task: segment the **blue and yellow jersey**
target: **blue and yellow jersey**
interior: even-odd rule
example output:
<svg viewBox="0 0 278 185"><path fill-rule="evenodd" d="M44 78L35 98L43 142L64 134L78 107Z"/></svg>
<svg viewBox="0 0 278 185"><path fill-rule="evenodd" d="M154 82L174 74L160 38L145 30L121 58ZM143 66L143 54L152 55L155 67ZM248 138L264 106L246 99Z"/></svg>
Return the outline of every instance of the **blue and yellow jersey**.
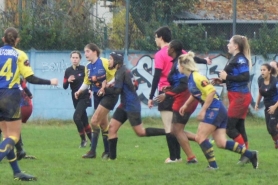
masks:
<svg viewBox="0 0 278 185"><path fill-rule="evenodd" d="M203 105L209 93L216 91L215 87L211 84L210 83L208 79L204 76L197 72L192 72L189 77L188 82L188 89L189 89L191 94ZM216 95L215 93L214 98L210 106L208 107L213 108L219 108L219 107L221 103L219 99L219 97L216 92Z"/></svg>
<svg viewBox="0 0 278 185"><path fill-rule="evenodd" d="M86 67L85 68L85 73L84 84L91 85L92 83L93 87L92 91L96 92L100 89L103 81L106 80L107 80L107 82L111 81L114 77L115 75L116 69L110 70L108 69L109 63L108 59L102 58L98 58L98 60L94 63L88 63Z"/></svg>
<svg viewBox="0 0 278 185"><path fill-rule="evenodd" d="M0 89L17 89L19 88L20 80L20 75L21 75L25 78L34 74L30 66L29 65L29 61L27 55L23 51L16 49L9 45L6 45L0 48Z"/></svg>

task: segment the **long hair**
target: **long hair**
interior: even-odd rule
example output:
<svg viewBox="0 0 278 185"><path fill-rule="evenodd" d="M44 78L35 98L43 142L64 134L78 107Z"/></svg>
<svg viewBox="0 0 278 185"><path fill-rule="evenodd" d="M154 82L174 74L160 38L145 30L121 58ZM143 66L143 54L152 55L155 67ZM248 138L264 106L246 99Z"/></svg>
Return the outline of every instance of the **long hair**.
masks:
<svg viewBox="0 0 278 185"><path fill-rule="evenodd" d="M260 66L265 66L268 70L268 72L269 70L271 75L276 75L277 72L276 71L270 64L266 63L265 63Z"/></svg>
<svg viewBox="0 0 278 185"><path fill-rule="evenodd" d="M86 45L85 48L87 48L93 51L96 51L97 53L97 57L99 57L101 52L101 51L97 45L93 43L90 43Z"/></svg>
<svg viewBox="0 0 278 185"><path fill-rule="evenodd" d="M191 51L190 50L187 54L183 54L179 56L178 61L179 65L183 66L186 70L194 72L192 71L198 71L198 69L194 60L195 53Z"/></svg>
<svg viewBox="0 0 278 185"><path fill-rule="evenodd" d="M232 38L235 44L237 44L240 52L244 54L244 55L248 60L249 67L250 71L252 67L251 54L250 47L247 37L240 35L234 35Z"/></svg>
<svg viewBox="0 0 278 185"><path fill-rule="evenodd" d="M6 29L4 33L4 37L5 43L15 47L16 43L16 39L18 38L18 32L14 27L10 27Z"/></svg>

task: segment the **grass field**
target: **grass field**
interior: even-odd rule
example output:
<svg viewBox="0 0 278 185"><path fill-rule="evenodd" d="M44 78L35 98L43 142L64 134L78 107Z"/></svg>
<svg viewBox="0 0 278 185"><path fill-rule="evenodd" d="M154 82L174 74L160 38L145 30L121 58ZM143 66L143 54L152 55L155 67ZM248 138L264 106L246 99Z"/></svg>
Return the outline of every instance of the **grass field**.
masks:
<svg viewBox="0 0 278 185"><path fill-rule="evenodd" d="M135 135L129 124L126 123L119 131L118 152L118 158L114 161L103 161L100 156L103 151L102 139L100 140L97 153L98 155L96 159L82 159L81 156L89 150L89 146L83 149L78 148L80 139L77 133L75 125L70 121L42 121L32 122L24 125L22 133L24 143L24 147L28 154L36 156L37 160L24 159L19 162L22 170L28 173L38 176L38 182L21 182L13 181L12 172L6 159L0 163L0 185L21 184L60 185L84 185L88 184L99 185L185 185L217 185L244 184L256 185L277 184L277 177L278 151L274 149L274 145L269 134L267 133L263 119L259 119L247 118L247 130L249 138L250 148L255 149L259 151L259 169L254 170L251 164L240 166L236 164L240 155L231 152L215 148L215 154L220 168L216 171L206 170L207 162L199 146L195 143L191 142L191 146L199 161L197 165L187 165L185 162L172 164L164 164L164 161L168 156L165 137L161 136L157 137L144 138L140 138ZM145 127L150 126L163 127L160 119L148 118L144 120ZM187 129L196 133L197 123L193 117L187 125ZM184 162L187 158L182 154Z"/></svg>

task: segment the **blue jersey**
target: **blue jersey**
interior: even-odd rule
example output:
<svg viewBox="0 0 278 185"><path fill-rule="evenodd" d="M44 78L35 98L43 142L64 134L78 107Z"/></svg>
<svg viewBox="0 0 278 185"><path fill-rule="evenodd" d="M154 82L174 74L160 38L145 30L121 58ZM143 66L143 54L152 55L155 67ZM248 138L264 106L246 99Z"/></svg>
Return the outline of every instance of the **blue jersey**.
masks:
<svg viewBox="0 0 278 185"><path fill-rule="evenodd" d="M211 84L210 83L206 77L197 72L192 72L189 77L188 80L188 88L193 97L195 98L203 105L207 97L207 95L214 91L216 92L215 87ZM221 104L221 102L217 93L214 96L214 98L210 106L208 107L213 108L220 108Z"/></svg>
<svg viewBox="0 0 278 185"><path fill-rule="evenodd" d="M92 91L94 92L98 92L98 91L101 87L103 81L106 80L106 71L103 64L102 60L99 57L95 63L88 63L86 67L88 75L88 79L92 85Z"/></svg>
<svg viewBox="0 0 278 185"><path fill-rule="evenodd" d="M174 63L170 72L167 79L168 79L169 82L172 88L176 88L175 87L179 86L181 78L182 79L187 77L183 74L181 74L178 70L178 59L177 57L174 61Z"/></svg>
<svg viewBox="0 0 278 185"><path fill-rule="evenodd" d="M9 45L4 45L4 46L0 48L0 89L17 89L19 88L20 80L20 75L21 75L25 78L34 74L29 64L28 58L27 56L23 51L16 49Z"/></svg>
<svg viewBox="0 0 278 185"><path fill-rule="evenodd" d="M248 59L241 53L238 53L238 54L232 57L229 61L224 69L228 75L226 80L227 90L230 91L235 92L248 93L249 91L248 85L249 81L249 65ZM248 75L244 75L246 76L244 77L241 76L245 74L248 73ZM230 78L228 77L229 75L230 77Z"/></svg>
<svg viewBox="0 0 278 185"><path fill-rule="evenodd" d="M136 88L134 84L133 83L133 76L129 70L127 70L125 66L122 66L116 71L115 76L115 83L114 87L117 88L121 89L121 96L120 94L121 99L121 103L124 110L128 112L140 112L141 110L141 106L139 98L136 92Z"/></svg>

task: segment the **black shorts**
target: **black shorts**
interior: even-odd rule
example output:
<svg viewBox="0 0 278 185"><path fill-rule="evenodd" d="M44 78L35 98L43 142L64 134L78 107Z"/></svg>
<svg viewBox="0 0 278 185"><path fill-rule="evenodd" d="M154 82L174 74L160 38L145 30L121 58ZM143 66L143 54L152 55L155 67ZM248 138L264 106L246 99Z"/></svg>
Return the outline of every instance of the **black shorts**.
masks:
<svg viewBox="0 0 278 185"><path fill-rule="evenodd" d="M173 124L177 123L186 125L186 123L187 123L189 119L191 114L187 113L184 114L184 116L180 115L179 112L175 111L173 111L173 114L172 123L175 123Z"/></svg>
<svg viewBox="0 0 278 185"><path fill-rule="evenodd" d="M169 96L166 96L165 100L163 102L159 103L158 104L158 110L161 111L172 111L172 107L174 100L174 98ZM160 90L159 94L165 93L161 91Z"/></svg>
<svg viewBox="0 0 278 185"><path fill-rule="evenodd" d="M141 112L127 112L122 108L118 107L115 111L112 118L122 123L122 124L128 119L131 125L132 126L136 126L141 124L142 123L141 116Z"/></svg>
<svg viewBox="0 0 278 185"><path fill-rule="evenodd" d="M100 104L101 105L104 107L109 110L113 110L118 101L118 97L120 96L117 95L106 95L101 99Z"/></svg>
<svg viewBox="0 0 278 185"><path fill-rule="evenodd" d="M21 118L20 104L21 100L21 91L18 89L0 89L0 121L9 121L20 120Z"/></svg>
<svg viewBox="0 0 278 185"><path fill-rule="evenodd" d="M96 110L100 102L103 97L104 96L99 96L98 97L97 92L93 92L93 96L94 106L95 111Z"/></svg>

